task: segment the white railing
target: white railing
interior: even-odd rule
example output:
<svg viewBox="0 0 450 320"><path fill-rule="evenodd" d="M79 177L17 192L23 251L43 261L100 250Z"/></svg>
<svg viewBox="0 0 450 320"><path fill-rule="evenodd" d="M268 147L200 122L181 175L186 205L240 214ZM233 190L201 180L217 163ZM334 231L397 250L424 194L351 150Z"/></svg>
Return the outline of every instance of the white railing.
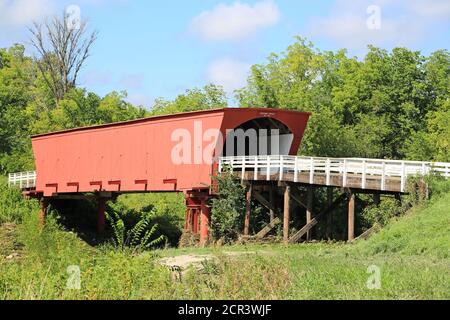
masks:
<svg viewBox="0 0 450 320"><path fill-rule="evenodd" d="M8 177L8 185L11 187L17 187L21 189L31 189L36 187L36 172L34 171L27 171L29 172L10 173Z"/></svg>
<svg viewBox="0 0 450 320"><path fill-rule="evenodd" d="M226 166L231 167L234 172L240 172L243 181L247 172L254 172L253 180L259 180L262 174L265 178L270 181L273 174L278 174L278 178L281 182L287 173L294 174L293 182L298 182L299 174L304 173L309 173L309 183L313 185L315 175L321 175L325 176L325 185L330 185L332 176L337 175L342 176L342 186L346 188L349 176L358 176L361 180L361 188L366 190L367 180L376 178L380 180L380 190L387 190L386 180L395 178L399 179L401 192L405 191L408 176L425 175L431 172L435 172L446 178L450 178L450 163L440 163L412 161L389 160L375 159L351 158L331 158L288 156L238 156L236 157L226 157L220 158L219 165L219 173Z"/></svg>

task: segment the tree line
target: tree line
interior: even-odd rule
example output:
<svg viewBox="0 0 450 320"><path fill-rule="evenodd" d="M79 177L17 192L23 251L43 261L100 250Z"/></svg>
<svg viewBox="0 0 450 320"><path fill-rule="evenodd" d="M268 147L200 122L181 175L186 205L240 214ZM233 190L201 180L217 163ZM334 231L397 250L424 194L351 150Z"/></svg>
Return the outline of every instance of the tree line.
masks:
<svg viewBox="0 0 450 320"><path fill-rule="evenodd" d="M450 55L447 49L438 50L427 56L405 48L395 48L390 51L370 46L364 58L350 57L345 49L337 51L321 51L305 39L299 37L282 53L269 55L266 62L252 67L245 87L236 91L234 95L239 107L246 108L256 107L289 109L313 113L299 153L303 155L341 157L358 157L419 160L450 161ZM98 33L87 34L83 23L82 35L74 32L56 19L52 23L34 26L31 33L37 55L33 57L27 55L23 44L0 49L0 173L33 169L30 135L72 128L134 119L147 116L224 107L228 106L228 96L220 86L210 84L203 87L190 89L172 100L160 98L149 109L126 102L126 92L112 92L102 97L76 84L76 76L89 55L89 50ZM59 37L46 42L43 35L53 33ZM64 56L68 52L76 52L79 56Z"/></svg>

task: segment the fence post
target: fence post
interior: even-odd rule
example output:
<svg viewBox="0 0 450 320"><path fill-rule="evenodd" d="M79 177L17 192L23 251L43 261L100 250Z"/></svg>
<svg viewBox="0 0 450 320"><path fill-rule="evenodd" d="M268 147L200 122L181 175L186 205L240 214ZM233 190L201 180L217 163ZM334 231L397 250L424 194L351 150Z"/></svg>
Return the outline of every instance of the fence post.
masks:
<svg viewBox="0 0 450 320"><path fill-rule="evenodd" d="M403 192L405 191L406 177L406 171L405 162L402 162L401 165L401 192Z"/></svg>
<svg viewBox="0 0 450 320"><path fill-rule="evenodd" d="M312 156L310 159L310 184L313 184L314 182L314 159Z"/></svg>
<svg viewBox="0 0 450 320"><path fill-rule="evenodd" d="M347 185L347 159L344 159L343 177L343 187L346 187Z"/></svg>
<svg viewBox="0 0 450 320"><path fill-rule="evenodd" d="M363 160L363 164L362 181L362 189L365 189L366 187L366 169L367 171L366 164L366 160Z"/></svg>
<svg viewBox="0 0 450 320"><path fill-rule="evenodd" d="M254 161L255 161L254 168L254 180L258 180L258 156L255 156Z"/></svg>
<svg viewBox="0 0 450 320"><path fill-rule="evenodd" d="M330 158L327 158L326 165L326 185L328 186L330 185L331 175L331 162Z"/></svg>
<svg viewBox="0 0 450 320"><path fill-rule="evenodd" d="M243 182L245 178L246 164L246 159L247 158L243 157L241 175L241 182Z"/></svg>
<svg viewBox="0 0 450 320"><path fill-rule="evenodd" d="M297 156L293 159L295 159L294 162L295 160L294 167L294 182L298 182L298 158Z"/></svg>

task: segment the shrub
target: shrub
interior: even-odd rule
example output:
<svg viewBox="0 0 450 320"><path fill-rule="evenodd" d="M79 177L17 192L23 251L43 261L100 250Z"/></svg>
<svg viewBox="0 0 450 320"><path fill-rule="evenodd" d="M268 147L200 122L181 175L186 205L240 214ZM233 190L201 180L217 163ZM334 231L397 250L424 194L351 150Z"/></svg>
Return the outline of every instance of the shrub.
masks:
<svg viewBox="0 0 450 320"><path fill-rule="evenodd" d="M229 172L225 171L213 179L216 179L218 186L218 198L212 200L212 207L211 226L213 235L215 239L224 238L225 242L235 241L237 237L243 228L243 224L246 206L245 191L238 178Z"/></svg>
<svg viewBox="0 0 450 320"><path fill-rule="evenodd" d="M9 187L7 182L4 177L0 177L0 224L8 222L20 223L24 216L31 214L31 212L38 210L39 204L34 200L26 200L19 189L13 187Z"/></svg>
<svg viewBox="0 0 450 320"><path fill-rule="evenodd" d="M374 205L366 207L363 211L361 216L363 220L368 226L372 226L376 224L383 226L387 224L393 217L402 213L402 209L400 203L396 199L390 198L384 198L378 206Z"/></svg>
<svg viewBox="0 0 450 320"><path fill-rule="evenodd" d="M126 209L120 205L110 207L109 213L105 213L111 225L113 232L113 240L117 248L123 250L127 247L138 250L153 248L162 245L167 238L167 237L159 232L159 225L152 222L154 213L153 209L137 214L134 210ZM128 217L128 222L125 221ZM129 220L135 220L132 222Z"/></svg>

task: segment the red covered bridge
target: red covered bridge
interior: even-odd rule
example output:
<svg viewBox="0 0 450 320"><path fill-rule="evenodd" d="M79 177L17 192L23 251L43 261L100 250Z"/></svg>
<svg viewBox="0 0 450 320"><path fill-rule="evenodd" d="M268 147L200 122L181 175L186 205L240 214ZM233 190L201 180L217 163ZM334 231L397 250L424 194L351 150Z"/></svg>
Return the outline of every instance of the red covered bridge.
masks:
<svg viewBox="0 0 450 320"><path fill-rule="evenodd" d="M327 228L332 225L332 212L343 201L348 201L348 240L354 239L355 207L356 193L372 193L377 203L381 194L392 194L398 197L402 193L407 192L406 183L409 176L423 175L433 171L450 178L450 164L376 159L298 157L297 154L310 114L278 109L240 109L228 108L159 116L130 121L69 130L32 136L32 144L35 157L36 172L10 174L9 183L26 190L26 194L41 199L41 216L45 217L46 205L50 199L75 199L94 194L98 201L98 231L103 232L105 225L105 202L121 194L145 192L183 192L186 197L186 228L197 234L200 221L200 238L202 242L207 239L210 216L209 199L214 196L213 176L227 166L240 177L247 190L247 204L245 220L244 235L248 235L252 199L257 201L270 211L271 222L256 236L263 237L281 220L274 217L279 207L283 209L283 233L285 242L297 242L305 234L307 239L311 239L311 230L322 218L327 217ZM289 235L290 215L294 207L291 202L306 212L306 225L294 235ZM327 188L327 207L320 212L313 212L314 189ZM342 190L341 195L334 199L333 187Z"/></svg>
<svg viewBox="0 0 450 320"><path fill-rule="evenodd" d="M130 121L69 130L32 136L32 144L35 157L36 173L35 189L29 192L33 195L43 199L43 208L49 198L67 198L86 193L96 193L99 199L99 232L104 229L104 202L116 194L143 192L185 192L188 210L187 223L196 231L199 213L201 213L201 237L206 238L210 212L206 202L211 195L212 176L217 170L219 156L225 155L229 139L229 131L242 129L245 133L249 129L266 130L269 137L275 131L280 144L276 150L256 150L257 154L277 154L296 155L310 115L306 113L275 109L241 109L229 108L159 116ZM248 155L252 147L248 139L243 149L232 148L232 156Z"/></svg>

